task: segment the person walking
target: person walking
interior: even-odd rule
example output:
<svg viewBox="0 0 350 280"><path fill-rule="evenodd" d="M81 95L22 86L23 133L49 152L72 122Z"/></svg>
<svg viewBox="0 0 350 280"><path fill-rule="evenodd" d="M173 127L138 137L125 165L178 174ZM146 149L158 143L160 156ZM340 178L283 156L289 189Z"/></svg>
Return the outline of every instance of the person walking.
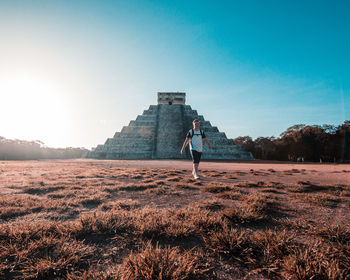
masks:
<svg viewBox="0 0 350 280"><path fill-rule="evenodd" d="M184 151L188 144L190 145L190 151L193 162L193 169L192 173L195 179L199 179L198 171L199 163L201 158L203 147L203 141L207 144L210 149L212 149L212 147L208 141L203 130L200 129L200 124L198 119L194 119L193 122L193 128L188 131L187 135L182 148L181 150L181 154L184 154Z"/></svg>

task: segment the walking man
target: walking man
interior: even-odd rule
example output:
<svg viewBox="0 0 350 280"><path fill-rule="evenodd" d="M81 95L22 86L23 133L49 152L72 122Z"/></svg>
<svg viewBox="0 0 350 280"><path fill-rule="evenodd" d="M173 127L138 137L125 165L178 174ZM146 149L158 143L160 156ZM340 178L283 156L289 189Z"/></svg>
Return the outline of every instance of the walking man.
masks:
<svg viewBox="0 0 350 280"><path fill-rule="evenodd" d="M185 141L181 150L181 154L184 154L184 151L187 145L190 144L190 151L193 161L193 171L192 173L195 179L199 179L198 170L199 163L201 158L203 146L203 141L207 144L210 149L212 149L212 147L206 138L205 134L203 133L205 132L200 129L200 124L198 120L199 119L194 119L193 122L193 129L190 129L186 137Z"/></svg>

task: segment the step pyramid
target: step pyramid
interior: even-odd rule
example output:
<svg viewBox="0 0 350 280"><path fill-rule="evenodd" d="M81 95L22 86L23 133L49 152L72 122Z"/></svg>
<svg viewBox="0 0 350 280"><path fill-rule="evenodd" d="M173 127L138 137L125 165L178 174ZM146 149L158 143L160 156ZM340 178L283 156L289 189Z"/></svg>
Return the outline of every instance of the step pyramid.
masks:
<svg viewBox="0 0 350 280"><path fill-rule="evenodd" d="M184 156L180 152L187 133L192 127L192 120L197 118L200 122L200 127L205 133L208 140L215 149L210 149L204 144L202 159L223 159L227 160L248 159L253 159L252 154L243 150L242 148L236 145L232 139L228 139L224 132L220 132L216 126L212 126L210 122L205 120L202 115L198 115L197 111L192 109L190 105L185 104L186 93L177 92L158 92L158 105L152 105L134 120L130 121L129 126L124 126L120 132L116 132L113 138L108 138L103 145L99 145L88 155L93 158L106 159L176 159L189 158L189 153L187 148Z"/></svg>

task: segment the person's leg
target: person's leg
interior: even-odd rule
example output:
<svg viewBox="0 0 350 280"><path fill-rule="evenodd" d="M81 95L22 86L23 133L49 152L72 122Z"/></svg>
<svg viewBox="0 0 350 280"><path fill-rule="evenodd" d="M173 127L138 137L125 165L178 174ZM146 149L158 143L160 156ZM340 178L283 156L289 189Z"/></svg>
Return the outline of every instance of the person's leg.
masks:
<svg viewBox="0 0 350 280"><path fill-rule="evenodd" d="M196 173L195 162L195 152L191 150L190 149L190 154L192 158L193 163L193 167L192 174L194 177Z"/></svg>
<svg viewBox="0 0 350 280"><path fill-rule="evenodd" d="M193 165L193 169L195 174L198 174L198 169L199 163L194 163Z"/></svg>
<svg viewBox="0 0 350 280"><path fill-rule="evenodd" d="M198 167L200 156L199 158L199 153L196 151L192 151L191 149L191 154L193 161L193 169L192 173L195 179L196 179L200 178L198 176Z"/></svg>
<svg viewBox="0 0 350 280"><path fill-rule="evenodd" d="M193 163L193 173L192 171L193 176L195 179L199 179L198 172L198 163Z"/></svg>
<svg viewBox="0 0 350 280"><path fill-rule="evenodd" d="M202 153L201 152L197 152L197 156L196 161L195 168L197 176L198 177L199 177L198 172L199 172L198 168L199 170L199 165L201 158Z"/></svg>

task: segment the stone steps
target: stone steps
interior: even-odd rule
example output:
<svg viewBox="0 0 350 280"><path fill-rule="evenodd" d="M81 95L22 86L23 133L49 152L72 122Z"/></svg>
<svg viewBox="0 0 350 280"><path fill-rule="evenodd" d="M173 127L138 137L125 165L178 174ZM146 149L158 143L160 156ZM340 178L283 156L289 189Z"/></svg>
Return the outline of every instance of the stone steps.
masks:
<svg viewBox="0 0 350 280"><path fill-rule="evenodd" d="M124 126L121 131L121 135L120 135L121 137L123 133L124 134L132 135L133 137L142 136L140 137L144 136L146 137L151 135L153 131L153 127L141 126Z"/></svg>
<svg viewBox="0 0 350 280"><path fill-rule="evenodd" d="M232 139L222 138L207 138L209 142L211 145L216 147L219 146L237 146L231 142L233 142L233 140Z"/></svg>
<svg viewBox="0 0 350 280"><path fill-rule="evenodd" d="M153 115L138 115L136 119L136 121L156 121L156 116L157 118L156 114L151 114Z"/></svg>
<svg viewBox="0 0 350 280"><path fill-rule="evenodd" d="M130 121L129 124L129 128L130 126L133 127L141 127L143 126L154 127L155 123L155 120L144 120L140 121L142 120L139 120L135 121Z"/></svg>
<svg viewBox="0 0 350 280"><path fill-rule="evenodd" d="M117 147L121 149L123 149L123 147L127 148L132 147L138 147L141 149L142 147L149 148L151 149L152 147L153 141L142 141L144 142L138 141L139 142L133 141L118 141L112 145L103 145L109 148Z"/></svg>
<svg viewBox="0 0 350 280"><path fill-rule="evenodd" d="M241 160L253 159L253 158L250 153L246 152L244 153L240 152L236 152L238 153L219 153L211 154L203 153L202 159L223 159L232 160L233 158L236 159L243 159Z"/></svg>
<svg viewBox="0 0 350 280"><path fill-rule="evenodd" d="M152 147L148 145L138 145L133 144L129 145L116 145L112 147L109 147L107 150L111 152L120 152L133 151L131 150L140 152L147 151L151 152L152 151Z"/></svg>
<svg viewBox="0 0 350 280"><path fill-rule="evenodd" d="M209 139L227 139L226 134L223 132L217 132L205 131L205 134L209 141Z"/></svg>
<svg viewBox="0 0 350 280"><path fill-rule="evenodd" d="M142 128L141 130L136 130L133 132L118 135L113 139L120 139L131 138L129 139L136 138L153 138L155 131L152 127L152 129L146 129Z"/></svg>
<svg viewBox="0 0 350 280"><path fill-rule="evenodd" d="M215 126L211 126L213 127L204 127L206 128L201 127L202 130L207 134L208 132L212 132L216 133L219 132L218 128Z"/></svg>
<svg viewBox="0 0 350 280"><path fill-rule="evenodd" d="M108 159L150 159L151 157L151 152L145 153L147 152L114 152L112 153L108 153L105 158Z"/></svg>
<svg viewBox="0 0 350 280"><path fill-rule="evenodd" d="M183 131L183 121L182 117L183 113L183 105L175 104L171 105L165 104L160 104L158 108L158 124L156 134L157 141L155 146L154 157L159 158L164 158L163 155L167 153L170 158L180 158L180 150L184 140Z"/></svg>

